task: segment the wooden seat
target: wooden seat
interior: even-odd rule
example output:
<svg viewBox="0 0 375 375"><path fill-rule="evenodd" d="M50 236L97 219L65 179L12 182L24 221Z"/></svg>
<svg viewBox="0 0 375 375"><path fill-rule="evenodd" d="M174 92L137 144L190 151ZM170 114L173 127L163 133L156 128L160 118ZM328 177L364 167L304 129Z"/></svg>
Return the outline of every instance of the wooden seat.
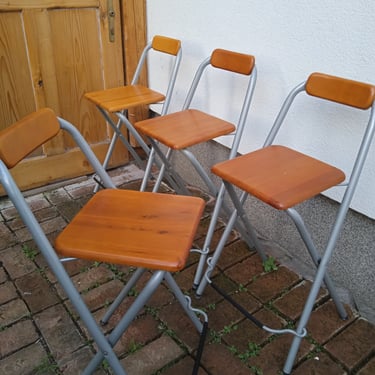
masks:
<svg viewBox="0 0 375 375"><path fill-rule="evenodd" d="M84 97L100 107L111 113L124 110L143 105L146 105L163 101L166 97L164 95L149 88L141 85L133 85L131 86L126 86L103 90L86 93Z"/></svg>
<svg viewBox="0 0 375 375"><path fill-rule="evenodd" d="M196 198L164 194L142 193L126 190L107 189L99 192L88 202L67 227L56 239L55 246L60 255L67 257L74 257L154 269L164 270L173 272L181 270L185 265L204 205L203 200Z"/></svg>
<svg viewBox="0 0 375 375"><path fill-rule="evenodd" d="M212 172L225 180L279 210L284 210L294 206L322 192L327 189L344 181L345 175L342 171L332 166L321 161L284 146L274 145L244 155L234 159L230 162L224 162L217 164L212 168Z"/></svg>
<svg viewBox="0 0 375 375"><path fill-rule="evenodd" d="M198 110L190 109L173 113L161 117L156 120L152 119L142 121L135 124L138 131L158 141L174 150L179 150L204 142L206 142L214 138L233 132L236 128L233 124Z"/></svg>

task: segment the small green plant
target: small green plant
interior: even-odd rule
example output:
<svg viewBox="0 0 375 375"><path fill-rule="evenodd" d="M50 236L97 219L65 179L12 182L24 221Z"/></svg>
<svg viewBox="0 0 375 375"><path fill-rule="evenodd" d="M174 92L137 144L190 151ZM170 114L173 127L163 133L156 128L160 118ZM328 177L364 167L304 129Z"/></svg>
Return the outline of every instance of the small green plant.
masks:
<svg viewBox="0 0 375 375"><path fill-rule="evenodd" d="M27 245L23 245L22 248L22 250L24 254L28 259L33 260L34 260L38 253L36 250L32 248Z"/></svg>
<svg viewBox="0 0 375 375"><path fill-rule="evenodd" d="M50 359L47 357L48 358L44 358L40 364L35 368L33 370L31 373L34 375L49 374L60 374L59 368L58 367L55 363L51 363Z"/></svg>
<svg viewBox="0 0 375 375"><path fill-rule="evenodd" d="M216 305L215 303L211 303L207 305L207 309L210 311L212 311L216 309Z"/></svg>
<svg viewBox="0 0 375 375"><path fill-rule="evenodd" d="M222 335L218 332L215 330L211 330L210 333L210 343L221 343L221 339Z"/></svg>
<svg viewBox="0 0 375 375"><path fill-rule="evenodd" d="M247 288L242 284L239 284L239 288L238 291L241 292L247 292Z"/></svg>
<svg viewBox="0 0 375 375"><path fill-rule="evenodd" d="M145 311L153 317L156 318L158 314L158 309L156 307L150 306L145 306Z"/></svg>
<svg viewBox="0 0 375 375"><path fill-rule="evenodd" d="M242 361L246 361L249 358L254 357L258 355L260 350L260 346L255 343L251 342L248 343L248 348L245 352L238 354L238 356Z"/></svg>
<svg viewBox="0 0 375 375"><path fill-rule="evenodd" d="M228 348L231 353L235 355L237 355L238 351L238 349L234 346L233 345Z"/></svg>
<svg viewBox="0 0 375 375"><path fill-rule="evenodd" d="M228 334L238 329L238 326L236 325L230 326L231 325L227 326L224 326L221 332L223 333L221 334Z"/></svg>
<svg viewBox="0 0 375 375"><path fill-rule="evenodd" d="M110 367L108 362L105 358L102 363L102 368L105 370L109 370L110 368Z"/></svg>
<svg viewBox="0 0 375 375"><path fill-rule="evenodd" d="M263 375L263 373L262 369L258 368L260 367L255 366L251 366L250 368L252 372L256 375Z"/></svg>
<svg viewBox="0 0 375 375"><path fill-rule="evenodd" d="M133 288L129 291L128 296L130 296L134 297L138 296L139 293L138 292L135 288Z"/></svg>
<svg viewBox="0 0 375 375"><path fill-rule="evenodd" d="M268 257L263 263L263 268L265 272L277 271L278 267L274 258L272 257Z"/></svg>
<svg viewBox="0 0 375 375"><path fill-rule="evenodd" d="M129 345L129 353L133 353L140 349L142 346L142 344L141 343L137 343L132 339Z"/></svg>

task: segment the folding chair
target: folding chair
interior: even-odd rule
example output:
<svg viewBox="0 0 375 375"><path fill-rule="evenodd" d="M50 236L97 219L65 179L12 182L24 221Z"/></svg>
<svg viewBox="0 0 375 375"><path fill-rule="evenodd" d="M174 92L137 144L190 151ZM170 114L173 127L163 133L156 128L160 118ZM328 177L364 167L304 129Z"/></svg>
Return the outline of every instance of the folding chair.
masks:
<svg viewBox="0 0 375 375"><path fill-rule="evenodd" d="M236 156L246 122L247 117L256 81L256 69L254 56L221 49L215 49L210 56L199 65L181 111L165 115L166 116L136 122L135 126L138 131L148 137L157 155L161 159L162 167L153 191L158 191L165 170L174 180L178 191L183 194L189 194L185 187L185 183L171 163L173 152L181 152L191 163L208 188L209 192L216 197L216 202L205 243L202 250L199 265L194 280L194 287L198 286L203 270L218 216L222 207L228 211L223 203L224 189L223 185L218 189L195 156L188 148L214 139L219 136L228 135L233 136L229 158L230 159ZM193 101L202 78L207 76L209 69L229 74L246 76L246 88L243 92L238 120L236 125L208 113L193 108ZM250 246L255 245L262 258L266 259L253 231L248 235L244 229L238 228ZM223 97L228 101L234 92L217 87L223 93ZM150 156L147 170L151 169L150 165L154 162ZM168 147L167 153L161 149L160 145ZM215 89L215 82L211 82L210 89ZM147 180L149 176L145 174L144 179Z"/></svg>
<svg viewBox="0 0 375 375"><path fill-rule="evenodd" d="M234 215L245 216L243 205L249 194L274 208L285 212L293 221L317 268L315 277L296 330L274 331L252 318L253 321L261 327L275 333L291 332L294 336L284 368L284 374L290 374L302 339L306 334L306 327L321 285L323 281L328 289L342 319L347 319L347 314L338 296L326 271L330 258L335 247L359 179L374 135L375 125L374 105L375 93L375 86L319 73L312 73L306 81L293 89L284 103L266 140L263 148L231 160L217 164L212 168L212 172L223 179L227 190L235 206ZM311 96L363 110L369 110L369 119L363 135L362 141L355 158L349 177L345 181L345 174L339 169L322 161L287 147L273 144L283 122L297 95L304 92ZM320 255L303 220L295 206L334 186L344 186L344 193L324 251ZM211 282L210 274L215 266L222 249L218 248L208 262L210 268L206 273L203 283ZM244 192L239 196L235 193L234 186ZM228 231L222 235L228 236Z"/></svg>
<svg viewBox="0 0 375 375"><path fill-rule="evenodd" d="M142 167L143 163L139 155L128 139L121 131L122 124L125 126L130 136L132 136L148 157L150 149L143 139L134 128L128 117L128 110L137 107L158 103L162 104L161 111L161 115L167 113L170 103L182 55L181 44L180 40L170 38L165 36L155 35L152 40L144 49L142 53L130 85L86 93L84 96L89 100L95 104L114 131L103 165L106 169L110 159L117 140L120 139L131 154L139 166ZM167 55L174 57L173 65L166 88L165 93L161 93L138 83L142 70L152 53L154 58L159 54L160 56L159 65L166 64L166 60L161 57ZM118 120L116 125L109 114L115 114Z"/></svg>
<svg viewBox="0 0 375 375"><path fill-rule="evenodd" d="M98 352L83 372L90 375L105 358L115 374L127 374L113 350L114 345L164 279L199 332L205 332L207 325L207 316L203 313L204 322L195 314L201 312L191 308L189 298L185 297L170 273L180 270L184 267L204 206L201 198L115 189L113 183L79 132L73 125L58 117L49 109L42 109L29 115L11 126L0 132L0 182L31 233L37 245L98 347ZM107 188L95 194L56 239L54 248L50 243L26 202L11 175L9 170L35 149L56 135L61 129L72 136ZM79 258L138 267L102 320L105 323L146 269L152 270L153 274L140 293L108 337L104 336L64 268L58 254L69 260Z"/></svg>

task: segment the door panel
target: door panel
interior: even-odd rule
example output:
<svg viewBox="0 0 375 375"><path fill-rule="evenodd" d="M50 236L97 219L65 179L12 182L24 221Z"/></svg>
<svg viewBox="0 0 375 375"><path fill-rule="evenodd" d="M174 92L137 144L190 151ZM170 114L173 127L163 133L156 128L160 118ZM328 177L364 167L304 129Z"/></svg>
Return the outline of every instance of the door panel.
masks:
<svg viewBox="0 0 375 375"><path fill-rule="evenodd" d="M85 92L112 87L124 84L124 68L121 25L120 0L112 0L115 14L115 37L113 41L109 40L107 1L80 0L76 1L37 1L31 0L6 1L0 0L0 67L1 71L0 86L0 129L8 126L30 112L46 106L52 108L57 114L72 122L83 134L99 158L103 160L111 135L111 131L96 108L82 97ZM12 171L19 184L26 189L42 185L54 181L81 175L90 172L87 163L67 135L61 134L56 138L35 152ZM128 159L126 150L119 142L112 160L112 166L125 163ZM35 178L42 171L42 179Z"/></svg>

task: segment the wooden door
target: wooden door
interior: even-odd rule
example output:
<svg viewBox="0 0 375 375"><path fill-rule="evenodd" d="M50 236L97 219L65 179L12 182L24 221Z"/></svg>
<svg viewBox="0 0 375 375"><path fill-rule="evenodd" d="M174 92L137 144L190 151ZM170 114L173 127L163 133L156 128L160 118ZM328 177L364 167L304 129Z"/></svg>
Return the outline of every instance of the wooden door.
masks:
<svg viewBox="0 0 375 375"><path fill-rule="evenodd" d="M124 47L121 25L121 15L120 0L0 0L0 129L5 128L25 115L39 108L48 107L77 126L99 158L103 159L108 146L111 133L95 106L82 97L85 92L118 86L124 84ZM46 184L50 182L82 175L90 171L86 161L66 134L61 133L58 137L33 153L30 157L15 168L13 174L21 186L26 189ZM127 162L127 152L120 142L112 159L112 166ZM113 16L113 23L108 21Z"/></svg>

